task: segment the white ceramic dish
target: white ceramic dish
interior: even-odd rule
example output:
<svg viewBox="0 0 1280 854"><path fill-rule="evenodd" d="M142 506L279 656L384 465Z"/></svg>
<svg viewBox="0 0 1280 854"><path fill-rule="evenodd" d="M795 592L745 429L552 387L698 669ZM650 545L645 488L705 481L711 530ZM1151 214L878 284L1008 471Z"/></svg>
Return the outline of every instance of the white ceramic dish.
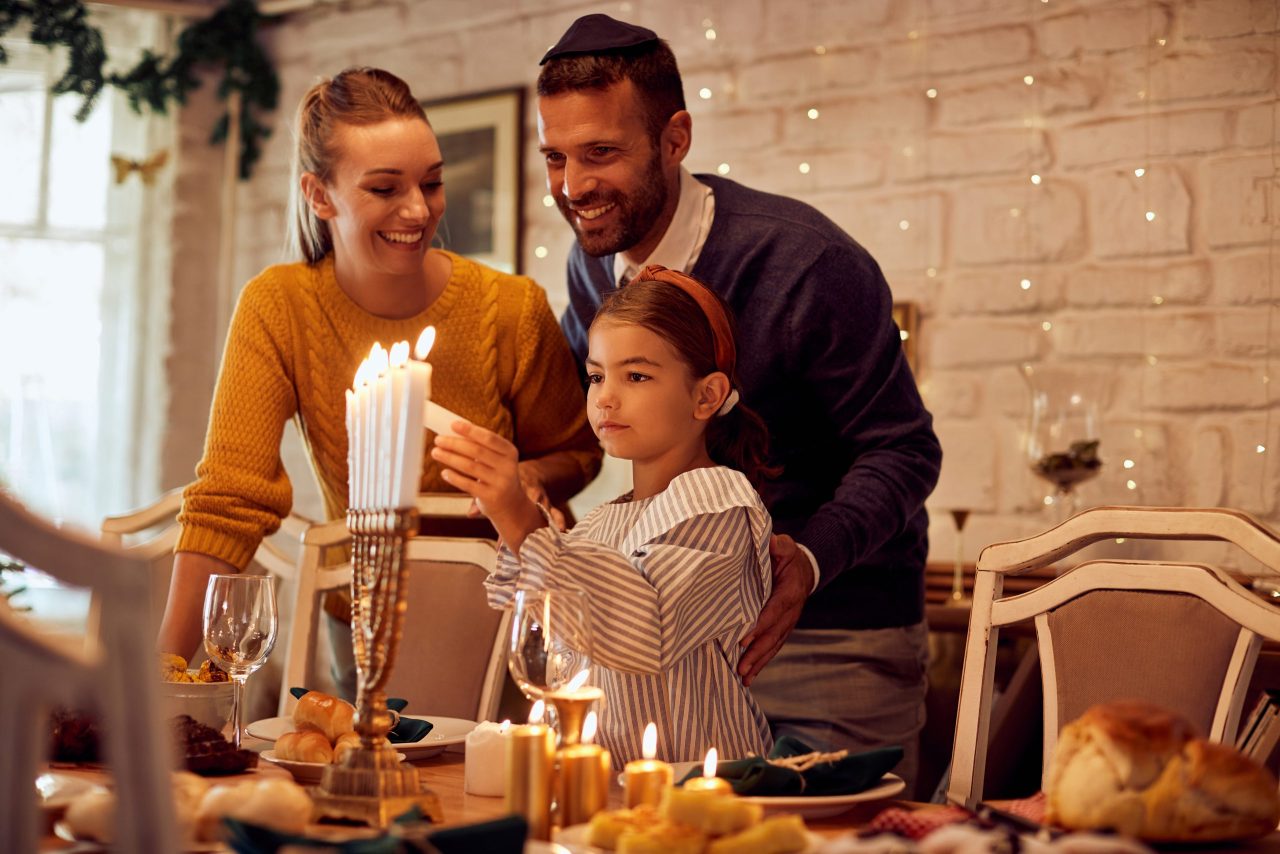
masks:
<svg viewBox="0 0 1280 854"><path fill-rule="evenodd" d="M63 840L77 844L76 852L92 850L105 851L114 851L111 845L101 843L96 840L75 836L65 821L58 821L53 826L54 835ZM213 854L213 852L227 852L231 850L226 845L216 842L189 842L181 845L180 850L188 854ZM86 849L78 846L98 846L94 849Z"/></svg>
<svg viewBox="0 0 1280 854"><path fill-rule="evenodd" d="M312 784L320 782L324 769L329 767L330 763L303 762L283 759L277 756L274 750L267 750L259 754L262 759L287 770L298 783ZM406 754L397 751L397 757L402 761L406 759Z"/></svg>
<svg viewBox="0 0 1280 854"><path fill-rule="evenodd" d="M431 721L433 729L423 738L413 743L393 743L393 747L411 759L423 759L442 752L447 747L464 743L466 736L477 724L473 721L445 717L404 715L404 718ZM248 735L274 742L279 736L296 728L291 717L274 717L251 722L247 728Z"/></svg>
<svg viewBox="0 0 1280 854"><path fill-rule="evenodd" d="M39 774L35 781L38 803L42 810L60 813L77 798L90 792L103 790L104 787L75 775L54 772Z"/></svg>
<svg viewBox="0 0 1280 854"><path fill-rule="evenodd" d="M742 800L761 805L767 815L778 813L789 813L815 819L840 814L856 804L891 798L905 789L905 782L895 774L887 773L876 786L855 794L828 796L741 797Z"/></svg>
<svg viewBox="0 0 1280 854"><path fill-rule="evenodd" d="M609 854L605 850L591 845L587 843L589 824L579 824L557 830L553 842L536 842L531 841L526 844L524 854ZM825 840L816 834L808 832L808 846L799 854L806 854L817 850Z"/></svg>

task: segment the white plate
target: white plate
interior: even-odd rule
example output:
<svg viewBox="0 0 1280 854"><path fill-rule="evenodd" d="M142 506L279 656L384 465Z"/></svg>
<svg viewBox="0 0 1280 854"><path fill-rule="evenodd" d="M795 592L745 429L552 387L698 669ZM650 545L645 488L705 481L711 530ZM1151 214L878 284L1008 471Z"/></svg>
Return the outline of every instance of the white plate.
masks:
<svg viewBox="0 0 1280 854"><path fill-rule="evenodd" d="M791 813L814 819L835 815L847 810L856 804L890 798L905 790L905 782L895 774L887 773L875 787L853 794L829 796L802 796L740 797L745 801L758 804L765 808L766 815L776 813Z"/></svg>
<svg viewBox="0 0 1280 854"><path fill-rule="evenodd" d="M442 752L446 747L464 743L466 736L477 726L474 721L446 717L403 715L404 718L431 721L433 729L423 738L416 742L406 743L392 743L393 747L411 759L422 759ZM272 717L250 723L247 728L248 734L267 741L275 741L281 735L296 729L291 717Z"/></svg>
<svg viewBox="0 0 1280 854"><path fill-rule="evenodd" d="M84 845L99 846L96 850L105 851L113 850L110 845L105 845L93 839L78 837L73 833L65 821L57 821L53 827L54 835L63 840ZM188 842L181 845L180 850L192 854L213 854L213 852L227 852L231 850L225 845L218 842ZM76 851L84 850L77 846Z"/></svg>
<svg viewBox="0 0 1280 854"><path fill-rule="evenodd" d="M557 830L554 842L526 842L524 854L609 854L605 849L587 844L589 824L580 824ZM816 851L825 840L816 834L807 831L808 837L808 845L800 854Z"/></svg>
<svg viewBox="0 0 1280 854"><path fill-rule="evenodd" d="M40 774L35 781L38 804L41 809L49 811L62 811L74 800L84 794L94 791L103 790L102 786L78 776L54 772Z"/></svg>
<svg viewBox="0 0 1280 854"><path fill-rule="evenodd" d="M267 750L259 754L261 758L287 770L300 783L319 783L325 768L329 767L330 763L307 762L288 760L278 757L274 750ZM406 754L397 751L397 757L402 761L406 759Z"/></svg>

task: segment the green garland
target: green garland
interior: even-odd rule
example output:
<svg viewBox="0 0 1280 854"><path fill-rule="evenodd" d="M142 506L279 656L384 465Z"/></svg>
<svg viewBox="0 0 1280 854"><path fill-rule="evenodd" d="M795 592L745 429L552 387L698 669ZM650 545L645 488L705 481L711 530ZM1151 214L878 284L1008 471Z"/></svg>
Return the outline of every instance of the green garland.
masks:
<svg viewBox="0 0 1280 854"><path fill-rule="evenodd" d="M177 54L171 59L147 51L133 68L122 74L103 72L107 57L101 33L89 24L83 0L0 0L0 38L24 18L30 20L30 40L45 47L66 46L70 55L64 75L51 88L55 94L75 93L84 98L75 118L85 120L107 84L125 91L130 107L140 115L145 107L159 114L166 114L171 103L185 104L187 94L201 85L195 74L199 67L220 66L224 69L217 95L225 100L233 90L240 92L240 179L247 179L271 130L257 118L277 108L280 81L269 58L256 43L257 29L266 18L258 13L254 0L228 0L215 14L184 29L177 39ZM215 125L209 142L216 144L226 141L231 116L226 112ZM0 63L7 63L7 55L0 44Z"/></svg>

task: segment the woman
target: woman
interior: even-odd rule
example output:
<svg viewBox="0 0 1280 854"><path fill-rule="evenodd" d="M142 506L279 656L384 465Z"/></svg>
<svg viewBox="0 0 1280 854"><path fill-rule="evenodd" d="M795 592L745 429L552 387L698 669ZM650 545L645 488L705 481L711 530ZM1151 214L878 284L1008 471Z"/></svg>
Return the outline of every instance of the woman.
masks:
<svg viewBox="0 0 1280 854"><path fill-rule="evenodd" d="M425 326L436 325L432 397L446 408L509 439L519 448L521 484L536 499L557 504L580 490L597 473L601 453L587 422L577 373L543 291L528 278L506 275L430 245L445 209L442 155L425 113L404 82L383 70L352 68L312 87L300 104L296 123L294 225L304 262L269 267L245 286L232 319L197 480L185 490L171 586L158 641L159 650L187 655L200 644L202 599L209 574L243 570L263 537L275 531L291 507L291 489L278 448L286 420L296 419L322 490L328 516L344 514L348 497L344 392L373 342L414 341ZM427 458L421 476L421 491L448 490L439 465ZM333 617L349 619L349 610L331 600L325 608ZM354 692L353 673L341 679Z"/></svg>

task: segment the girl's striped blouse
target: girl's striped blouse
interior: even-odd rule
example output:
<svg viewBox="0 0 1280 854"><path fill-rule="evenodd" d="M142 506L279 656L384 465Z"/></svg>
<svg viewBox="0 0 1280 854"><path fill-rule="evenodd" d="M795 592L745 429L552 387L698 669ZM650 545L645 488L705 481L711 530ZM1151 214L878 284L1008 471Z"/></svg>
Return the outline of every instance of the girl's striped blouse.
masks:
<svg viewBox="0 0 1280 854"><path fill-rule="evenodd" d="M724 759L767 753L772 741L766 719L735 671L742 651L738 641L752 627L771 588L770 519L757 493L741 472L725 467L708 467L680 474L661 494L636 502L627 495L595 509L568 533L542 527L525 539L518 558L504 548L487 583L490 605L505 608L516 589L582 589L588 592L594 636L593 682L604 690L598 739L611 753L616 766L641 756L641 737L648 721L657 723L658 757L670 761L701 760L710 746Z"/></svg>

